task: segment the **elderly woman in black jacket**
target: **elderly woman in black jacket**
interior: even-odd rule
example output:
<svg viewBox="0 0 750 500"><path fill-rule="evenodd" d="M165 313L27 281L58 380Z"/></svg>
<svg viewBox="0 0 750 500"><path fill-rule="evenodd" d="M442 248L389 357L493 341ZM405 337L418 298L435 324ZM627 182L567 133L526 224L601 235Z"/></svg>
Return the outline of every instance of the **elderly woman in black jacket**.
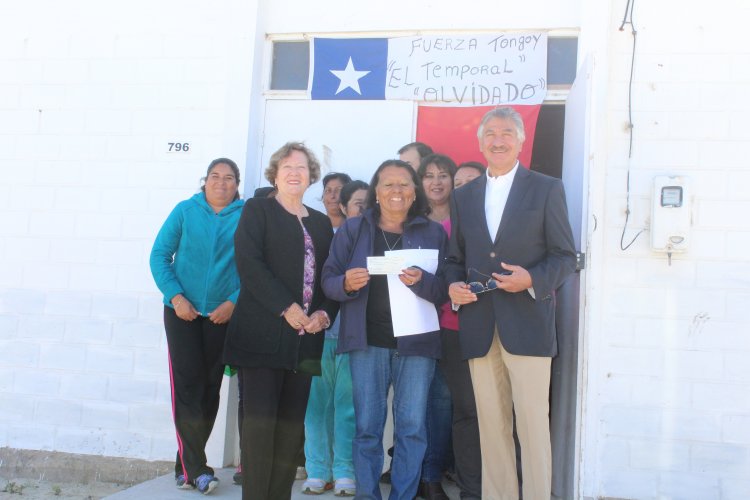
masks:
<svg viewBox="0 0 750 500"><path fill-rule="evenodd" d="M320 374L320 361L324 337L322 333L334 318L338 304L324 297L319 279L334 234L327 216L303 204L302 199L307 187L320 178L320 167L313 153L301 143L288 143L272 155L265 176L279 190L275 198L250 199L244 208L235 236L235 254L241 282L240 295L228 330L224 354L225 363L238 367L242 381L244 417L242 437L243 500L255 499L262 500L290 498L296 470L295 458L301 448L304 436L304 419L312 376Z"/></svg>

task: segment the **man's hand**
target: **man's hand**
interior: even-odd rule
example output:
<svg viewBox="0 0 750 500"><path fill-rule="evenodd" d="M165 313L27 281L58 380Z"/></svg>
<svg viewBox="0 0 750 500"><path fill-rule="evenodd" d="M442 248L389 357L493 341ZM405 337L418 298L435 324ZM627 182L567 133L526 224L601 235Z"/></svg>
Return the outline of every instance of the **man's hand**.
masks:
<svg viewBox="0 0 750 500"><path fill-rule="evenodd" d="M468 286L466 283L459 281L459 282L450 283L448 292L452 303L458 305L465 305L477 301L478 297L470 291Z"/></svg>
<svg viewBox="0 0 750 500"><path fill-rule="evenodd" d="M223 324L229 321L233 312L235 305L232 301L227 300L218 306L215 310L208 314L209 320L216 324Z"/></svg>
<svg viewBox="0 0 750 500"><path fill-rule="evenodd" d="M504 274L492 273L492 277L496 280L498 288L507 292L515 293L527 290L533 285L531 276L527 270L520 266L501 263L501 267L511 274Z"/></svg>

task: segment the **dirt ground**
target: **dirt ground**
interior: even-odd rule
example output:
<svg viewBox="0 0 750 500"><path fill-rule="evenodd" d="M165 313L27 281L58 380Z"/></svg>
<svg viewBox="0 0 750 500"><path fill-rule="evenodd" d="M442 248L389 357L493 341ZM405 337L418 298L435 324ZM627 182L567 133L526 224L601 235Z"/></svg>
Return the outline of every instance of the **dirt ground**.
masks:
<svg viewBox="0 0 750 500"><path fill-rule="evenodd" d="M0 448L0 500L29 500L52 499L98 500L134 485L165 474L172 470L174 466L172 462L153 462L141 460L99 456L6 448Z"/></svg>
<svg viewBox="0 0 750 500"><path fill-rule="evenodd" d="M105 483L99 482L84 484L77 482L52 481L24 478L0 478L0 500L36 500L57 499L80 500L97 500L113 494L130 486L129 484Z"/></svg>

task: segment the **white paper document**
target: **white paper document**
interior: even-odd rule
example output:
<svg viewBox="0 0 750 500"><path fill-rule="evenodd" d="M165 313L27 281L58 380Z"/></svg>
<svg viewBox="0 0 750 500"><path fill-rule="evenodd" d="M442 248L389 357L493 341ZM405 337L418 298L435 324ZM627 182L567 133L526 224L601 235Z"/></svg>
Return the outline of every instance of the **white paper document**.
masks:
<svg viewBox="0 0 750 500"><path fill-rule="evenodd" d="M387 276L394 336L398 337L440 330L437 310L434 304L419 297L415 294L399 280L398 274L388 274ZM385 257L402 257L405 265L401 269L411 266L418 266L423 270L433 274L437 271L439 253L437 249L407 249L403 250L385 251Z"/></svg>
<svg viewBox="0 0 750 500"><path fill-rule="evenodd" d="M397 275L401 273L403 269L407 266L403 257L401 256L385 256L381 257L375 256L367 256L367 269L370 275L382 275L393 274Z"/></svg>

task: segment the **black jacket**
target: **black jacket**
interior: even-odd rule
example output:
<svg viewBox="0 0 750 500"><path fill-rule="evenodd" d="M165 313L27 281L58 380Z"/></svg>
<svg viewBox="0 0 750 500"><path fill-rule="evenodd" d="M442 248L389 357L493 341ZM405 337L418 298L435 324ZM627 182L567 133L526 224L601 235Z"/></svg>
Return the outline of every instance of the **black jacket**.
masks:
<svg viewBox="0 0 750 500"><path fill-rule="evenodd" d="M488 234L485 210L487 176L483 175L454 191L451 200L451 218L452 228L446 274L448 283L467 280L486 279L468 272L471 267L484 274L501 271L500 262L524 267L532 277L535 299L527 292L511 293L500 290L480 294L478 301L462 306L459 312L460 338L464 358L482 357L489 351L496 326L503 346L511 354L533 356L554 356L557 352L555 321L555 291L575 269L576 256L562 182L519 166L513 181L497 234Z"/></svg>
<svg viewBox="0 0 750 500"><path fill-rule="evenodd" d="M235 256L241 283L240 294L228 328L224 352L224 361L232 366L280 368L319 375L324 333L299 335L282 316L283 311L294 303L302 305L302 293L304 274L304 238L302 229L296 216L288 212L273 198L247 200L235 236ZM316 264L313 296L308 314L320 309L326 310L332 322L338 310L338 304L326 298L322 291L320 278L333 235L331 223L327 216L307 206L309 215L301 220L313 240Z"/></svg>

